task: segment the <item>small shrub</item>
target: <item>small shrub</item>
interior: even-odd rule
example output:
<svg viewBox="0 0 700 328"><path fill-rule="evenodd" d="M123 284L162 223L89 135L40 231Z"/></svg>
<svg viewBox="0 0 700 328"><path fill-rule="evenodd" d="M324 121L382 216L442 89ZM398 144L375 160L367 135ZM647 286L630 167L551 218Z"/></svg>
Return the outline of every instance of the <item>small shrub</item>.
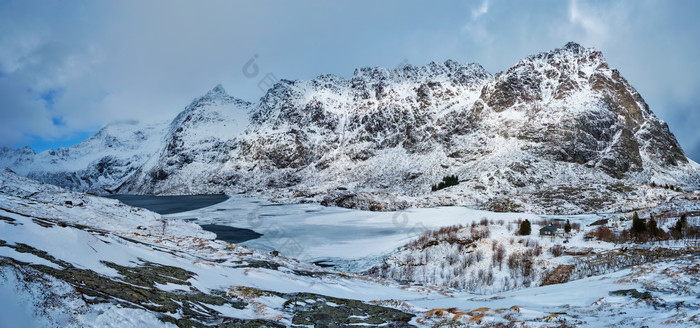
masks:
<svg viewBox="0 0 700 328"><path fill-rule="evenodd" d="M465 258L465 262L467 266L471 266L476 260L475 255L472 253L471 253Z"/></svg>
<svg viewBox="0 0 700 328"><path fill-rule="evenodd" d="M609 229L607 227L601 226L596 229L595 234L595 235L599 241L600 240L608 242L614 242L615 240L615 236L613 232Z"/></svg>
<svg viewBox="0 0 700 328"><path fill-rule="evenodd" d="M498 267L500 271L502 268L503 261L505 257L506 250L504 246L500 245L499 245L496 250L494 254L493 259L494 264L498 264Z"/></svg>
<svg viewBox="0 0 700 328"><path fill-rule="evenodd" d="M542 252L542 247L541 247L537 245L533 248L533 255L536 257L540 256Z"/></svg>
<svg viewBox="0 0 700 328"><path fill-rule="evenodd" d="M571 224L573 230L580 231L581 229L581 224L579 222L575 222Z"/></svg>
<svg viewBox="0 0 700 328"><path fill-rule="evenodd" d="M562 255L563 253L564 248L560 245L555 245L550 248L550 252L553 256L558 257Z"/></svg>

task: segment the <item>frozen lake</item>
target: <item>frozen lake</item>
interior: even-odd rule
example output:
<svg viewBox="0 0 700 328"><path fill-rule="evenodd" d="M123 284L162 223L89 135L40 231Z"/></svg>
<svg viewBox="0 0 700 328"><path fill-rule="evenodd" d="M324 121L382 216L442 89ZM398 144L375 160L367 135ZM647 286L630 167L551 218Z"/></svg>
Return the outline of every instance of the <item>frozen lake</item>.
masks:
<svg viewBox="0 0 700 328"><path fill-rule="evenodd" d="M409 209L403 211L377 212L322 206L318 204L278 204L254 198L235 195L224 201L214 205L190 211L167 215L167 217L191 220L201 225L209 225L226 226L250 230L263 235L258 238L245 241L240 244L250 247L269 251L276 250L282 255L309 262L319 262L325 264L333 264L343 269L353 271L364 269L376 264L379 259L418 236L425 231L456 224L466 225L484 218L509 222L519 218L535 220L549 216L521 213L498 213L461 207L445 207ZM578 216L556 216L560 218L569 218L585 223L600 219L599 215L580 215Z"/></svg>

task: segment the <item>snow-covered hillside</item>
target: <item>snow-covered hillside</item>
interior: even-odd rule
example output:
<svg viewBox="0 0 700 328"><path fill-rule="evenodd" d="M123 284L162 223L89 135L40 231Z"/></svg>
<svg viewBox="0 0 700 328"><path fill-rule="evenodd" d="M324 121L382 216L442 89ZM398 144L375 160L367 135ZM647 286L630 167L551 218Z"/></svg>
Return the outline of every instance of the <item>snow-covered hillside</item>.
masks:
<svg viewBox="0 0 700 328"><path fill-rule="evenodd" d="M63 190L57 187L38 183L4 170L0 175L0 284L2 292L10 296L9 303L22 305L35 311L31 314L36 326L48 327L85 326L158 326L216 324L263 326L275 327L290 324L298 312L303 318L304 308L296 309L305 301L327 297L329 302L342 303L348 297L365 301L383 298L382 291L407 296L413 294L378 281L331 271L252 249L215 240L213 234L202 230L198 225L175 219L166 219L155 213L121 204L117 201ZM407 323L414 316L400 311L360 302L348 310L360 316L371 310L373 314L364 319L392 321ZM0 327L16 315L0 309ZM31 322L9 322L10 326L28 326Z"/></svg>
<svg viewBox="0 0 700 328"><path fill-rule="evenodd" d="M450 327L515 326L559 327L563 325L588 327L689 326L700 324L697 256L676 258L561 284L479 295L463 290L425 285L400 285L394 281L332 271L266 252L214 240L212 234L201 230L197 225L177 219L167 219L148 211L127 206L116 201L64 190L54 186L39 183L4 170L0 174L0 295L4 303L0 310L0 327L182 327L186 326L247 327L337 327L341 326Z"/></svg>
<svg viewBox="0 0 700 328"><path fill-rule="evenodd" d="M688 159L665 123L656 118L641 96L615 69L611 69L599 51L568 42L564 47L524 58L508 70L492 76L477 64L431 63L421 67L406 65L392 69L358 68L350 79L327 74L308 81L283 80L273 86L258 102L250 103L228 96L220 85L188 106L164 130L154 129L144 142L126 138L121 141L140 150L137 158L109 157L98 147L91 147L93 156L81 156L82 144L55 152L67 154L59 159L42 153L33 157L30 150L3 150L4 164L34 178L73 189L103 192L162 194L226 193L245 192L284 202L322 202L328 205L378 210L445 205L465 205L495 210L553 213L615 212L648 206L645 183L669 184L690 190L700 187L700 165ZM453 173L459 178L460 184L433 192L430 187ZM79 157L86 168L67 165ZM49 168L48 156L60 170Z"/></svg>

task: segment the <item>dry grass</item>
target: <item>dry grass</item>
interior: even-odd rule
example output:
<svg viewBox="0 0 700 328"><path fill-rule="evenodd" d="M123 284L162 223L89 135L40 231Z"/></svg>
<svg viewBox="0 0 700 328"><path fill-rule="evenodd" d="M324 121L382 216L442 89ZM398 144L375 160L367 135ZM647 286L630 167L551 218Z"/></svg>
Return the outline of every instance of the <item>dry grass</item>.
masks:
<svg viewBox="0 0 700 328"><path fill-rule="evenodd" d="M478 313L482 313L490 310L490 308L486 307L482 307L466 312L470 315L473 316Z"/></svg>
<svg viewBox="0 0 700 328"><path fill-rule="evenodd" d="M553 313L548 315L542 318L544 319L542 320L549 321L556 319L559 316L557 315L559 314Z"/></svg>
<svg viewBox="0 0 700 328"><path fill-rule="evenodd" d="M449 311L445 308L434 308L436 309L431 309L425 312L425 316L428 317L432 317L436 316L439 317L445 316L448 312Z"/></svg>
<svg viewBox="0 0 700 328"><path fill-rule="evenodd" d="M483 313L472 317L468 320L471 323L480 323L482 319L483 319L485 315Z"/></svg>

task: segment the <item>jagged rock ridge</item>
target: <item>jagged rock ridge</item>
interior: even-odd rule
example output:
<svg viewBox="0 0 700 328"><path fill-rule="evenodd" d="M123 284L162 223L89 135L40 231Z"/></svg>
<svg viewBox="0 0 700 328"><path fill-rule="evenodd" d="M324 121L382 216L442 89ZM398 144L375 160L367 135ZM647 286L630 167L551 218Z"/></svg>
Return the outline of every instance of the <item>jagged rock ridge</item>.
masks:
<svg viewBox="0 0 700 328"><path fill-rule="evenodd" d="M652 181L697 189L700 173L698 165L688 159L665 123L656 118L637 91L614 69L609 68L601 52L571 42L564 47L524 58L511 68L492 76L477 64L433 63L420 67L406 65L394 69L358 68L350 79L327 74L310 81L280 81L255 104L229 97L220 85L188 106L162 133L158 148L147 158L108 179L88 178L85 184L71 184L44 177L41 167L27 173L31 176L74 189L89 188L124 193L174 194L224 192L247 192L284 201L316 201L348 207L387 209L411 206L466 205L502 210L570 213L620 210L644 205L643 184ZM430 186L451 173L460 176L461 184L432 193ZM63 173L94 177L93 161L84 170ZM32 161L26 150L15 156L15 162Z"/></svg>

